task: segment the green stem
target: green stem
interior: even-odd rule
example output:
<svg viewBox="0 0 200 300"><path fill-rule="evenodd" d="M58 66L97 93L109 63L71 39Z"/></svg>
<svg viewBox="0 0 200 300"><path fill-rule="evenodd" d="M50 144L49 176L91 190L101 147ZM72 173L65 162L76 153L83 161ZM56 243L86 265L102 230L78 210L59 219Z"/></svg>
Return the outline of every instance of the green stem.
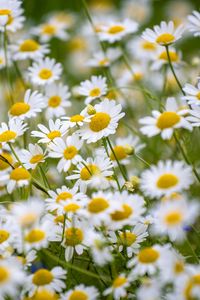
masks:
<svg viewBox="0 0 200 300"><path fill-rule="evenodd" d="M151 165L141 157L139 155L135 154L136 158L137 158L148 167L151 167Z"/></svg>
<svg viewBox="0 0 200 300"><path fill-rule="evenodd" d="M40 170L44 183L48 189L51 189L50 185L47 178L45 173L41 165L39 166Z"/></svg>

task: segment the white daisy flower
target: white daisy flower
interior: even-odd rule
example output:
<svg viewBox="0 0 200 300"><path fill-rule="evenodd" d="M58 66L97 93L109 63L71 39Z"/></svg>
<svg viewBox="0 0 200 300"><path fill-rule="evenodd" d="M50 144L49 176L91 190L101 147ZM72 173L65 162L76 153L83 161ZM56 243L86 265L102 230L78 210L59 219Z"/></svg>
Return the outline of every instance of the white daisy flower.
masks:
<svg viewBox="0 0 200 300"><path fill-rule="evenodd" d="M32 83L36 85L41 85L50 84L59 79L61 79L60 78L62 71L62 67L60 63L56 63L55 59L52 59L48 57L46 57L46 58L38 60L37 62L34 62L32 66L28 68L29 73L28 74Z"/></svg>
<svg viewBox="0 0 200 300"><path fill-rule="evenodd" d="M48 125L50 126L46 127L42 124L38 124L38 129L39 127L40 131L32 131L31 134L34 137L40 138L38 141L38 143L42 143L47 144L51 142L55 139L59 137L63 137L66 133L67 131L66 126L64 126L60 120L61 119L56 119L54 123L54 121L50 119L48 123Z"/></svg>
<svg viewBox="0 0 200 300"><path fill-rule="evenodd" d="M62 116L66 114L66 108L71 106L71 104L69 100L70 94L68 86L61 84L63 83L54 84L56 83L49 85L48 84L45 88L45 100L47 108L45 112L48 119L49 118L58 117Z"/></svg>
<svg viewBox="0 0 200 300"><path fill-rule="evenodd" d="M171 21L168 23L162 21L159 27L158 25L154 26L153 30L148 28L148 29L145 30L142 35L143 39L144 39L152 43L156 43L162 46L166 46L171 44L175 42L181 38L184 30L183 26L181 25L176 28L175 27L173 21Z"/></svg>
<svg viewBox="0 0 200 300"><path fill-rule="evenodd" d="M80 86L78 91L80 95L86 96L87 97L85 101L86 104L88 104L94 100L94 99L99 98L107 93L107 89L106 78L101 76L93 76L92 75L91 80L87 80L80 83Z"/></svg>
<svg viewBox="0 0 200 300"><path fill-rule="evenodd" d="M194 35L195 36L200 36L200 12L196 11L192 11L194 12L192 14L188 16L188 22L189 20L188 28Z"/></svg>
<svg viewBox="0 0 200 300"><path fill-rule="evenodd" d="M144 171L141 176L141 180L140 185L142 190L144 194L152 198L156 197L158 198L164 195L169 195L174 192L179 192L188 189L191 184L192 184L194 180L192 174L192 170L190 166L186 166L183 161L172 161L169 160L165 161L159 161L157 166L153 166L148 170Z"/></svg>
<svg viewBox="0 0 200 300"><path fill-rule="evenodd" d="M58 298L58 294L50 289L45 288L41 287L40 288L36 290L36 291L31 299L35 300L40 299L57 300Z"/></svg>
<svg viewBox="0 0 200 300"><path fill-rule="evenodd" d="M61 300L83 299L84 300L94 300L98 299L99 293L97 289L95 287L91 286L87 287L82 284L81 285L77 285L72 291L72 289L65 293L66 294L61 295Z"/></svg>
<svg viewBox="0 0 200 300"><path fill-rule="evenodd" d="M66 41L67 40L69 35L68 34L66 31L66 29L63 25L56 21L49 21L51 22L44 23L33 29L32 28L32 33L38 36L41 42L47 42L51 40L53 38L57 38L61 40Z"/></svg>
<svg viewBox="0 0 200 300"><path fill-rule="evenodd" d="M128 276L123 273L122 273L118 275L114 280L111 287L107 288L103 293L104 296L111 294L112 294L114 299L116 300L120 300L120 299L125 297L127 296L127 292L126 290L130 285L132 280Z"/></svg>
<svg viewBox="0 0 200 300"><path fill-rule="evenodd" d="M14 249L18 251L19 252L21 252L22 248L22 244L20 228L17 226L16 226L15 222L12 218L8 217L7 218L5 221L2 219L0 219L0 255L4 257L5 253L9 248L13 250Z"/></svg>
<svg viewBox="0 0 200 300"><path fill-rule="evenodd" d="M56 158L60 158L60 160L57 166L58 171L61 172L63 172L61 171L67 172L73 163L73 166L82 160L82 158L79 154L79 150L80 150L83 144L83 143L82 139L81 141L78 135L74 134L75 135L69 136L67 137L65 141L61 138L57 138L53 140L53 142L49 144L49 157Z"/></svg>
<svg viewBox="0 0 200 300"><path fill-rule="evenodd" d="M103 138L115 133L118 126L118 121L125 115L123 112L121 113L122 108L121 104L118 104L113 100L104 99L101 103L95 105L94 108L96 112L95 113L92 117L91 116L90 123L84 125L78 132L81 135L82 139L87 140L87 143L93 143Z"/></svg>
<svg viewBox="0 0 200 300"><path fill-rule="evenodd" d="M0 143L12 143L20 136L22 136L27 129L27 125L23 123L24 122L18 119L11 119L10 121L9 119L8 126L5 122L1 123L0 128Z"/></svg>
<svg viewBox="0 0 200 300"><path fill-rule="evenodd" d="M197 82L197 87L193 85L189 84L186 84L183 88L183 89L186 94L186 95L182 97L185 100L187 100L188 104L192 105L196 105L199 106L200 104L200 79L198 83Z"/></svg>
<svg viewBox="0 0 200 300"><path fill-rule="evenodd" d="M156 71L154 70L158 70L162 68L162 66L168 64L168 57L166 49L162 47L163 48L159 48L152 58L151 70ZM171 62L174 67L177 67L181 65L181 62L183 65L183 62L181 60L181 56L182 56L180 51L178 51L174 48L170 48L169 50L169 54Z"/></svg>
<svg viewBox="0 0 200 300"><path fill-rule="evenodd" d="M17 42L17 44L11 45L10 48L13 54L12 58L15 60L26 60L28 59L35 60L43 58L45 55L49 53L48 45L44 45L40 44L36 41L33 39L25 39Z"/></svg>
<svg viewBox="0 0 200 300"><path fill-rule="evenodd" d="M22 15L23 11L22 7L21 9L22 2L18 0L15 1L11 0L1 0L0 3L0 31L4 32L3 31L5 30L5 26L7 31L15 32L23 27L23 23L25 19Z"/></svg>
<svg viewBox="0 0 200 300"><path fill-rule="evenodd" d="M41 112L44 107L46 106L44 102L44 98L42 94L36 91L33 91L33 93L30 89L25 92L24 99L23 101L14 103L11 107L9 111L9 117L12 118L16 118L20 119L31 118L36 117L37 114Z"/></svg>
<svg viewBox="0 0 200 300"><path fill-rule="evenodd" d="M93 58L88 61L87 64L89 66L97 68L107 67L109 66L115 61L122 55L121 50L122 49L116 48L108 48L106 51L106 53L100 52L95 53L93 56Z"/></svg>
<svg viewBox="0 0 200 300"><path fill-rule="evenodd" d="M159 46L155 43L150 43L152 42L147 41L140 37L137 37L129 41L127 46L130 52L130 54L135 55L133 56L140 60L141 59L144 61L150 61L155 55Z"/></svg>
<svg viewBox="0 0 200 300"><path fill-rule="evenodd" d="M139 300L144 300L142 299L149 300L160 300L161 298L161 287L162 287L161 283L160 283L158 278L146 278L142 281L142 285L138 288L136 292L137 298ZM168 297L167 299L169 300Z"/></svg>
<svg viewBox="0 0 200 300"><path fill-rule="evenodd" d="M195 105L192 105L191 108L191 110L189 110L189 116L185 118L191 123L191 125L194 127L199 127L200 125L200 107Z"/></svg>
<svg viewBox="0 0 200 300"><path fill-rule="evenodd" d="M174 129L180 128L184 128L191 131L192 130L192 126L191 125L184 116L188 113L188 109L180 109L180 108L176 102L175 98L171 97L168 97L166 103L166 110L162 113L158 111L154 110L152 112L152 117L145 117L139 120L139 124L145 125L140 129L142 133L150 137L154 136L158 134L161 134L161 136L164 140L169 139L171 139L172 135L173 135Z"/></svg>
<svg viewBox="0 0 200 300"><path fill-rule="evenodd" d="M3 181L6 180L7 190L10 195L14 189L17 188L29 185L31 178L31 174L23 167L19 167L12 169L9 173L9 174L2 175L1 180Z"/></svg>
<svg viewBox="0 0 200 300"><path fill-rule="evenodd" d="M29 144L28 149L29 150L23 149L22 148L20 155L19 154L20 160L25 168L28 169L35 169L38 165L39 164L44 162L46 157L44 150L38 145L36 144Z"/></svg>
<svg viewBox="0 0 200 300"><path fill-rule="evenodd" d="M88 123L90 122L90 118L92 117L88 116L85 116L85 110L83 110L80 114L76 114L71 116L72 117L64 117L60 118L63 120L63 124L68 130L68 128L72 128L76 126L79 127L83 126L85 122Z"/></svg>
<svg viewBox="0 0 200 300"><path fill-rule="evenodd" d="M101 26L101 30L98 32L97 33L101 41L106 41L110 43L114 43L114 42L122 40L124 37L137 31L138 27L138 25L136 22L129 19L125 19L124 21L120 22L111 21L106 24Z"/></svg>

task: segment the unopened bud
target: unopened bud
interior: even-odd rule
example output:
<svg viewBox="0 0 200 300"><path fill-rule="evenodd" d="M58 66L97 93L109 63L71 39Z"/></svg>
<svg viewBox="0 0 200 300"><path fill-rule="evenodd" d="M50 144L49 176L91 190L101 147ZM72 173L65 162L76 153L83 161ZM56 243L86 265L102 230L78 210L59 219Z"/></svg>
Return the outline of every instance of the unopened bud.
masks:
<svg viewBox="0 0 200 300"><path fill-rule="evenodd" d="M128 191L133 192L134 191L134 187L132 183L130 181L126 181L124 185Z"/></svg>
<svg viewBox="0 0 200 300"><path fill-rule="evenodd" d="M129 145L125 145L124 148L126 154L129 155L133 155L135 151L134 147L133 147Z"/></svg>
<svg viewBox="0 0 200 300"><path fill-rule="evenodd" d="M130 181L132 184L135 190L136 189L139 187L140 183L140 178L136 176L132 176L130 179Z"/></svg>
<svg viewBox="0 0 200 300"><path fill-rule="evenodd" d="M96 112L95 108L93 108L95 107L89 104L87 107L87 113L90 115L94 115Z"/></svg>

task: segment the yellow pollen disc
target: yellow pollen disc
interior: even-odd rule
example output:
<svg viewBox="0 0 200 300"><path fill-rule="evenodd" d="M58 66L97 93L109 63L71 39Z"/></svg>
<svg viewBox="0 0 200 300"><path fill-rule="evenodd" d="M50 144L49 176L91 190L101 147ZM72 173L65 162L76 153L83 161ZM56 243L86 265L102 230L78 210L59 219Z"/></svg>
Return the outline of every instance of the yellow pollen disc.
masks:
<svg viewBox="0 0 200 300"><path fill-rule="evenodd" d="M22 52L33 52L39 49L40 45L35 41L31 39L27 40L23 41L24 42L20 45L20 49L18 49Z"/></svg>
<svg viewBox="0 0 200 300"><path fill-rule="evenodd" d="M113 283L113 287L116 288L117 288L124 285L127 281L127 279L125 277L121 276L120 276L116 278Z"/></svg>
<svg viewBox="0 0 200 300"><path fill-rule="evenodd" d="M101 90L98 88L94 88L90 91L89 96L92 97L97 97L101 94Z"/></svg>
<svg viewBox="0 0 200 300"><path fill-rule="evenodd" d="M2 57L0 57L0 65L4 63L4 61Z"/></svg>
<svg viewBox="0 0 200 300"><path fill-rule="evenodd" d="M61 201L66 201L64 200L72 199L73 195L71 193L67 192L62 192L57 196L56 201L58 203Z"/></svg>
<svg viewBox="0 0 200 300"><path fill-rule="evenodd" d="M7 152L2 152L4 153L1 153L2 158L3 156L11 165L13 162L13 160L12 155ZM0 171L2 171L10 167L8 163L3 161L4 160L0 160Z"/></svg>
<svg viewBox="0 0 200 300"><path fill-rule="evenodd" d="M173 127L175 125L180 122L181 118L180 117L177 113L173 112L163 112L158 118L156 125L159 129L163 130L164 129Z"/></svg>
<svg viewBox="0 0 200 300"><path fill-rule="evenodd" d="M10 276L10 275L9 271L5 268L6 267L0 266L0 284L2 284L8 280Z"/></svg>
<svg viewBox="0 0 200 300"><path fill-rule="evenodd" d="M64 222L64 215L61 215L57 216L54 220L54 221L56 224L61 223L63 224Z"/></svg>
<svg viewBox="0 0 200 300"><path fill-rule="evenodd" d="M45 289L41 289L39 290L35 293L33 297L25 299L23 300L48 300L46 299L51 300L59 300L59 296L55 293Z"/></svg>
<svg viewBox="0 0 200 300"><path fill-rule="evenodd" d="M175 175L170 173L166 173L166 174L161 175L157 181L157 187L162 189L166 189L176 186L178 184L179 180Z"/></svg>
<svg viewBox="0 0 200 300"><path fill-rule="evenodd" d="M188 280L186 287L184 291L184 295L187 300L194 300L197 298L193 297L192 292L193 288L197 286L199 287L200 283L200 274L197 274L193 276Z"/></svg>
<svg viewBox="0 0 200 300"><path fill-rule="evenodd" d="M80 178L83 180L87 180L91 179L91 177L95 175L99 175L101 172L99 168L95 165L90 164L88 165L86 166L88 167L83 167L80 173Z"/></svg>
<svg viewBox="0 0 200 300"><path fill-rule="evenodd" d="M145 40L142 44L142 48L148 51L156 50L156 45L153 43L146 41Z"/></svg>
<svg viewBox="0 0 200 300"><path fill-rule="evenodd" d="M20 222L23 227L28 227L32 225L36 220L37 219L37 215L34 213L28 213L24 214L20 219Z"/></svg>
<svg viewBox="0 0 200 300"><path fill-rule="evenodd" d="M108 127L109 123L110 123L111 117L110 118L109 114L101 112L97 112L91 119L91 122L89 124L90 129L95 132L98 132Z"/></svg>
<svg viewBox="0 0 200 300"><path fill-rule="evenodd" d="M83 239L83 233L81 229L80 228L70 227L72 228L67 228L65 231L65 244L69 246L72 246L73 247L82 243Z"/></svg>
<svg viewBox="0 0 200 300"><path fill-rule="evenodd" d="M60 131L54 130L56 131L53 131L47 134L47 137L51 140L55 139L57 137L61 137L61 135Z"/></svg>
<svg viewBox="0 0 200 300"><path fill-rule="evenodd" d="M84 120L84 117L81 115L75 115L70 118L70 122L74 122L75 123L80 122Z"/></svg>
<svg viewBox="0 0 200 300"><path fill-rule="evenodd" d="M139 72L135 72L133 76L133 79L136 81L140 81L143 77L143 73Z"/></svg>
<svg viewBox="0 0 200 300"><path fill-rule="evenodd" d="M77 290L76 290L72 292L69 297L69 300L87 300L89 299L87 294L83 291Z"/></svg>
<svg viewBox="0 0 200 300"><path fill-rule="evenodd" d="M133 213L133 209L128 205L127 204L123 204L122 208L121 210L117 210L111 214L111 217L113 221L121 221L126 219L130 217L129 216Z"/></svg>
<svg viewBox="0 0 200 300"><path fill-rule="evenodd" d="M10 179L17 181L24 180L29 180L31 177L30 173L24 168L23 167L19 167L11 171L10 175Z"/></svg>
<svg viewBox="0 0 200 300"><path fill-rule="evenodd" d="M198 92L196 96L199 101L200 99L200 92Z"/></svg>
<svg viewBox="0 0 200 300"><path fill-rule="evenodd" d="M13 131L9 130L6 131L0 134L0 143L4 142L8 142L16 138L17 134Z"/></svg>
<svg viewBox="0 0 200 300"><path fill-rule="evenodd" d="M125 29L125 27L121 25L115 25L111 26L108 30L108 33L111 34L117 34L124 31Z"/></svg>
<svg viewBox="0 0 200 300"><path fill-rule="evenodd" d="M134 233L130 232L126 232L128 231L120 233L119 238L119 239L120 244L127 245L125 246L130 246L135 242L137 237Z"/></svg>
<svg viewBox="0 0 200 300"><path fill-rule="evenodd" d="M10 11L12 10L6 9L0 9L0 16L10 16L12 12Z"/></svg>
<svg viewBox="0 0 200 300"><path fill-rule="evenodd" d="M88 205L88 211L92 213L99 213L105 210L109 207L109 204L107 200L103 198L98 197L96 198L91 199L90 203Z"/></svg>
<svg viewBox="0 0 200 300"><path fill-rule="evenodd" d="M170 60L173 62L177 62L179 57L178 58L178 54L174 51L169 51ZM168 61L168 58L167 53L168 52L164 51L159 55L159 59L161 59L167 61Z"/></svg>
<svg viewBox="0 0 200 300"><path fill-rule="evenodd" d="M53 97L49 98L48 102L48 106L55 108L59 106L60 105L62 100L60 96L51 96Z"/></svg>
<svg viewBox="0 0 200 300"><path fill-rule="evenodd" d="M148 247L144 249L139 252L138 256L138 260L142 263L146 264L153 263L157 261L160 255L158 251L150 247Z"/></svg>
<svg viewBox="0 0 200 300"><path fill-rule="evenodd" d="M42 241L45 237L46 236L44 231L43 231L39 229L33 229L26 235L25 240L30 243L36 243Z"/></svg>
<svg viewBox="0 0 200 300"><path fill-rule="evenodd" d="M53 74L51 70L46 68L43 69L42 68L38 75L41 79L46 80L47 80L52 77Z"/></svg>
<svg viewBox="0 0 200 300"><path fill-rule="evenodd" d="M47 24L43 26L42 31L44 34L51 35L55 34L56 30L56 27L52 25L48 24Z"/></svg>
<svg viewBox="0 0 200 300"><path fill-rule="evenodd" d="M39 154L34 156L30 159L30 163L32 164L36 164L42 161L44 157L42 154Z"/></svg>
<svg viewBox="0 0 200 300"><path fill-rule="evenodd" d="M102 66L107 65L109 63L109 59L107 58L105 58L99 61L99 65Z"/></svg>
<svg viewBox="0 0 200 300"><path fill-rule="evenodd" d="M10 235L11 234L7 231L3 229L0 229L0 244L1 244L6 241L7 241Z"/></svg>
<svg viewBox="0 0 200 300"><path fill-rule="evenodd" d="M77 148L74 146L68 146L64 151L64 156L66 160L70 160L74 158L77 154L78 152Z"/></svg>
<svg viewBox="0 0 200 300"><path fill-rule="evenodd" d="M161 35L157 37L156 42L159 44L163 45L167 45L171 43L175 40L175 38L172 34L168 33L165 33L161 34Z"/></svg>
<svg viewBox="0 0 200 300"><path fill-rule="evenodd" d="M53 276L51 272L45 269L41 269L39 270L34 273L32 281L34 285L41 286L46 285L52 282L53 278Z"/></svg>
<svg viewBox="0 0 200 300"><path fill-rule="evenodd" d="M75 213L79 208L80 210L80 206L76 203L71 203L64 206L64 211L68 213L69 212Z"/></svg>
<svg viewBox="0 0 200 300"><path fill-rule="evenodd" d="M183 218L182 214L178 211L174 211L169 213L165 216L165 222L168 224L166 225L172 226L176 225L182 222Z"/></svg>
<svg viewBox="0 0 200 300"><path fill-rule="evenodd" d="M183 262L180 261L176 263L174 267L174 272L178 274L183 272L184 270L184 266Z"/></svg>
<svg viewBox="0 0 200 300"><path fill-rule="evenodd" d="M113 162L115 160L115 156L116 156L118 160L121 160L126 158L127 156L125 149L123 146L116 146L113 148L115 155L114 157L114 154L112 153L110 154L110 158Z"/></svg>
<svg viewBox="0 0 200 300"><path fill-rule="evenodd" d="M16 103L13 105L12 106L10 110L11 111L9 111L12 116L18 116L22 115L26 113L30 110L30 105L26 103L22 102L17 102L19 103Z"/></svg>

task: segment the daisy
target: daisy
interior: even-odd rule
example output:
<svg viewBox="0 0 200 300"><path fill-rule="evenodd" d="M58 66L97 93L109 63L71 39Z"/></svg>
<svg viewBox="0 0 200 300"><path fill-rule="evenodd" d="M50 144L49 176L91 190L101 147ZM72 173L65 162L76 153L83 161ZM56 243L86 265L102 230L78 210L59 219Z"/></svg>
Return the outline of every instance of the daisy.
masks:
<svg viewBox="0 0 200 300"><path fill-rule="evenodd" d="M7 220L3 221L4 220L0 219L0 255L3 256L7 250L8 249L14 249L18 251L19 253L22 249L22 245L20 229L15 223L13 219L7 217Z"/></svg>
<svg viewBox="0 0 200 300"><path fill-rule="evenodd" d="M95 53L93 56L93 58L88 61L87 65L93 67L98 68L107 67L109 66L121 56L121 50L118 48L108 48L108 50L106 50L106 53L100 52Z"/></svg>
<svg viewBox="0 0 200 300"><path fill-rule="evenodd" d="M141 286L137 289L136 293L137 297L138 300L144 300L142 299L149 300L160 300L161 298L161 283L160 283L158 278L145 278L142 282ZM168 297L167 299L169 300Z"/></svg>
<svg viewBox="0 0 200 300"><path fill-rule="evenodd" d="M200 107L195 105L192 105L191 108L191 110L189 110L189 117L188 115L187 119L191 124L194 127L199 127L200 125Z"/></svg>
<svg viewBox="0 0 200 300"><path fill-rule="evenodd" d="M130 285L132 280L123 273L122 273L116 277L113 282L111 287L107 288L103 293L104 296L111 294L112 294L114 299L116 300L120 300L120 299L125 297L127 296L127 292L126 290Z"/></svg>
<svg viewBox="0 0 200 300"><path fill-rule="evenodd" d="M125 115L123 112L121 113L122 108L121 104L118 104L113 100L104 99L101 103L95 105L94 108L96 112L92 116L90 120L90 123L84 125L78 132L81 136L83 140L87 140L87 143L93 143L103 138L115 133L116 130L118 126L118 121Z"/></svg>
<svg viewBox="0 0 200 300"><path fill-rule="evenodd" d="M35 61L32 66L28 68L29 73L28 74L32 83L37 85L41 85L50 84L59 79L61 79L60 78L62 71L62 67L60 63L56 63L55 59L52 59L48 57L47 57L43 59L39 59L36 63Z"/></svg>
<svg viewBox="0 0 200 300"><path fill-rule="evenodd" d="M158 50L152 58L153 61L151 66L151 70L157 70L161 69L162 66L168 64L168 57L166 49L162 47L161 49L159 48ZM170 47L169 52L170 59L174 67L178 67L182 63L181 60L181 53L177 51L176 50L175 48L171 48Z"/></svg>
<svg viewBox="0 0 200 300"><path fill-rule="evenodd" d="M16 167L9 172L9 174L2 175L1 180L6 180L7 184L7 190L10 195L14 189L17 188L29 185L31 178L31 174L23 167Z"/></svg>
<svg viewBox="0 0 200 300"><path fill-rule="evenodd" d="M101 76L93 76L92 75L91 80L87 80L80 83L79 92L80 95L87 96L85 102L87 104L88 104L94 100L94 99L99 98L107 93L107 89L106 78Z"/></svg>
<svg viewBox="0 0 200 300"><path fill-rule="evenodd" d="M66 31L66 27L61 24L57 21L50 21L40 25L32 30L32 33L38 36L41 42L47 42L51 40L53 38L57 38L61 40L65 41L68 39L68 35Z"/></svg>
<svg viewBox="0 0 200 300"><path fill-rule="evenodd" d="M40 59L44 57L45 55L49 53L48 45L44 45L40 44L36 41L33 39L25 39L17 42L17 44L9 46L13 54L13 59L16 60L28 60L26 59L35 60Z"/></svg>
<svg viewBox="0 0 200 300"><path fill-rule="evenodd" d="M0 154L1 158L0 156L0 171L4 171L10 169L11 167L11 165L13 165L15 161L14 157L13 156L9 151L3 150ZM2 160L4 159L7 161ZM8 161L9 163L9 164L7 163Z"/></svg>
<svg viewBox="0 0 200 300"><path fill-rule="evenodd" d="M5 30L5 26L7 31L15 32L23 27L23 23L25 19L22 15L23 11L22 7L21 9L22 2L18 0L15 1L11 0L1 0L0 3L0 31L4 32L3 31Z"/></svg>
<svg viewBox="0 0 200 300"><path fill-rule="evenodd" d="M124 21L120 22L111 21L104 25L102 25L101 31L97 32L98 35L101 41L106 41L109 43L114 43L114 42L122 40L124 37L137 31L138 27L138 25L136 22L129 19L125 19Z"/></svg>
<svg viewBox="0 0 200 300"><path fill-rule="evenodd" d="M192 170L190 166L186 166L182 161L174 161L167 160L166 162L162 161L159 161L157 166L153 166L148 170L144 171L141 176L141 180L140 185L142 190L144 194L152 198L156 197L158 198L164 195L169 195L174 192L179 192L188 189L193 182Z"/></svg>
<svg viewBox="0 0 200 300"><path fill-rule="evenodd" d="M131 54L135 56L137 59L141 59L147 61L151 60L155 55L159 46L155 43L150 43L152 42L147 41L140 37L136 37L128 43L128 48Z"/></svg>
<svg viewBox="0 0 200 300"><path fill-rule="evenodd" d="M183 33L184 29L182 25L179 26L175 29L174 23L171 21L168 23L162 21L159 27L157 24L153 29L147 29L143 32L142 37L147 41L152 43L156 43L162 46L166 46L171 44L175 42L181 38Z"/></svg>
<svg viewBox="0 0 200 300"><path fill-rule="evenodd" d="M49 291L56 292L62 292L63 288L64 290L66 286L63 280L66 280L66 271L60 267L58 266L51 269L53 270L41 269L37 270L34 274L31 275L27 278L26 287L25 289L28 291L30 297L34 295L37 290L37 292L43 289L48 289Z"/></svg>
<svg viewBox="0 0 200 300"><path fill-rule="evenodd" d="M66 172L68 171L72 164L74 165L82 160L82 158L79 154L79 150L80 150L83 144L83 143L82 139L81 141L78 135L74 134L75 135L69 136L67 137L65 141L61 138L56 138L49 146L49 157L56 158L60 158L60 160L57 166L58 171L61 172L63 171Z"/></svg>
<svg viewBox="0 0 200 300"><path fill-rule="evenodd" d="M1 123L0 128L0 143L12 143L20 136L22 136L27 129L27 125L23 123L24 122L18 119L11 119L10 121L9 119L8 126L5 122Z"/></svg>
<svg viewBox="0 0 200 300"><path fill-rule="evenodd" d="M193 104L199 106L200 104L200 79L198 83L197 82L197 87L193 85L189 84L186 84L183 88L183 89L186 94L186 95L182 97L185 100L187 100L188 104L193 105Z"/></svg>
<svg viewBox="0 0 200 300"><path fill-rule="evenodd" d="M171 139L172 135L173 135L174 129L180 128L184 128L191 131L192 130L192 126L191 125L184 116L188 113L188 109L180 109L180 108L176 102L175 98L171 97L168 97L166 103L166 110L162 113L158 111L154 110L152 112L152 117L145 117L139 120L140 124L145 125L140 129L142 133L150 137L157 135L157 134L161 134L161 137L165 140Z"/></svg>
<svg viewBox="0 0 200 300"><path fill-rule="evenodd" d="M41 147L39 145L29 144L28 149L29 150L23 149L21 150L20 159L20 160L25 168L28 169L35 169L38 165L39 164L44 162L45 160L45 153Z"/></svg>
<svg viewBox="0 0 200 300"><path fill-rule="evenodd" d="M72 289L65 293L66 294L61 295L61 300L83 299L84 300L95 300L98 298L99 294L98 290L94 287L93 286L89 287L87 287L82 284L80 285L75 286L73 290Z"/></svg>
<svg viewBox="0 0 200 300"><path fill-rule="evenodd" d="M72 128L76 126L79 127L83 126L85 122L88 123L90 122L90 118L92 117L88 116L85 116L85 110L83 110L80 114L76 114L69 117L64 117L60 118L63 120L63 124L68 130L68 128Z"/></svg>
<svg viewBox="0 0 200 300"><path fill-rule="evenodd" d="M188 17L189 23L188 27L191 32L193 32L194 36L200 36L200 12L196 11L193 11L192 15L189 15Z"/></svg>
<svg viewBox="0 0 200 300"><path fill-rule="evenodd" d="M59 117L65 115L66 113L66 108L71 106L71 104L69 100L70 94L68 86L61 84L63 83L54 84L56 83L49 85L48 84L45 88L45 101L47 105L46 114L47 118Z"/></svg>
<svg viewBox="0 0 200 300"><path fill-rule="evenodd" d="M43 299L54 300L58 300L58 294L48 289L44 288L41 287L41 288L37 290L33 296L32 295L31 300L38 300Z"/></svg>
<svg viewBox="0 0 200 300"><path fill-rule="evenodd" d="M10 118L15 118L22 119L36 117L37 114L41 112L44 107L46 106L44 102L44 98L42 94L36 91L32 92L30 89L25 92L24 99L23 101L14 103L11 107L9 111L9 114Z"/></svg>
<svg viewBox="0 0 200 300"><path fill-rule="evenodd" d="M55 139L59 137L63 137L66 133L67 131L66 126L64 126L60 120L61 119L57 119L54 121L50 119L48 123L48 128L46 127L42 124L38 124L38 129L39 127L40 131L32 131L31 134L34 137L40 138L38 141L38 143L42 143L47 144L51 142Z"/></svg>

